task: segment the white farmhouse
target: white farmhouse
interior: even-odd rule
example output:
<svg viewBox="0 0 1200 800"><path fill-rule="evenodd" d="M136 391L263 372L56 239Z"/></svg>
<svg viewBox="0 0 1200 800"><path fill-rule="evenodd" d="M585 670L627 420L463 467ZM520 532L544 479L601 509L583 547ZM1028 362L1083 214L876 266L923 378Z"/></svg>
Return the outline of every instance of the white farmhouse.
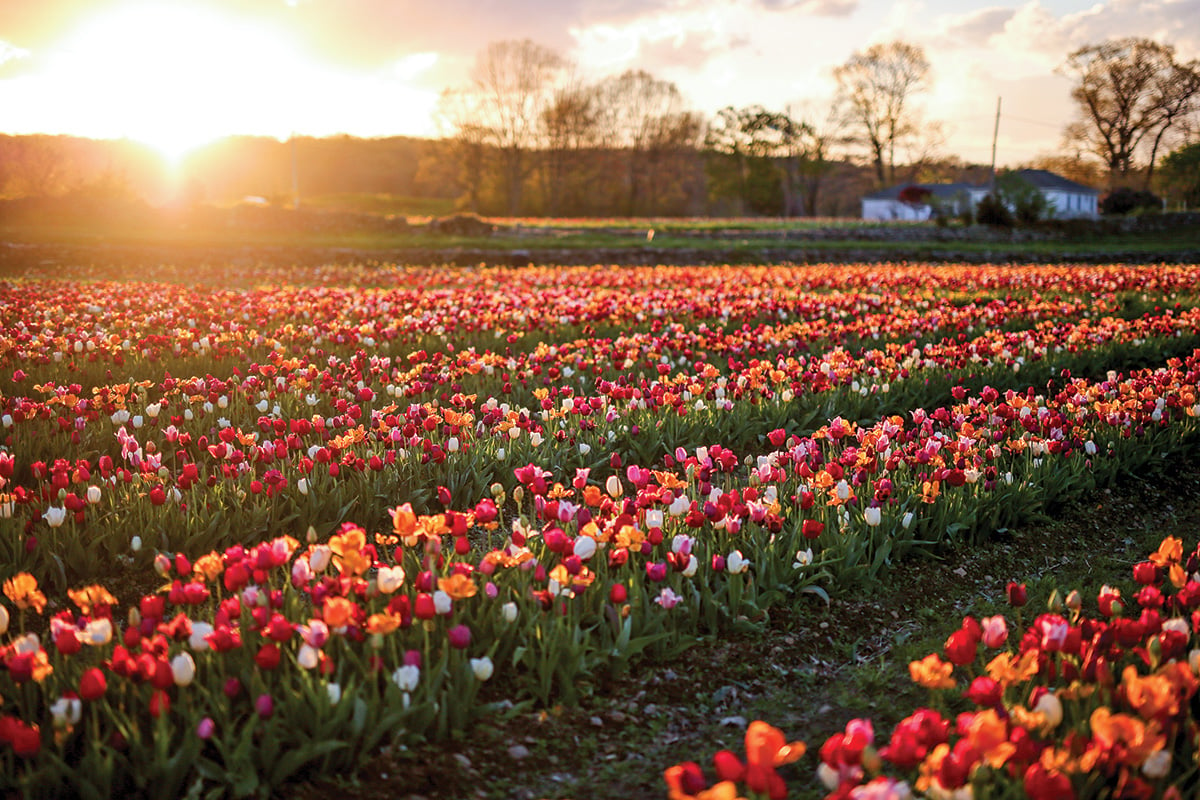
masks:
<svg viewBox="0 0 1200 800"><path fill-rule="evenodd" d="M952 214L960 213L969 203L972 208L987 191L968 183L948 183L944 184L903 184L878 191L862 198L862 219L867 220L890 221L924 221L930 219L933 213L933 203L940 205ZM928 202L906 202L901 199L901 193L910 188L929 192Z"/></svg>
<svg viewBox="0 0 1200 800"><path fill-rule="evenodd" d="M1034 186L1045 196L1052 211L1048 216L1058 219L1083 218L1093 218L1098 216L1098 205L1099 191L1045 170L1035 169L1021 169L1014 173Z"/></svg>
<svg viewBox="0 0 1200 800"><path fill-rule="evenodd" d="M925 221L932 217L934 203L952 215L960 213L968 202L972 210L988 192L988 186L963 183L945 183L941 184L903 184L875 192L862 198L862 218L866 220L889 221ZM1078 218L1093 218L1097 216L1099 191L1045 170L1023 169L1014 172L1040 191L1045 197L1050 209L1048 216L1059 219ZM921 193L913 190L922 190L928 193L927 202L903 202L901 192L910 195Z"/></svg>

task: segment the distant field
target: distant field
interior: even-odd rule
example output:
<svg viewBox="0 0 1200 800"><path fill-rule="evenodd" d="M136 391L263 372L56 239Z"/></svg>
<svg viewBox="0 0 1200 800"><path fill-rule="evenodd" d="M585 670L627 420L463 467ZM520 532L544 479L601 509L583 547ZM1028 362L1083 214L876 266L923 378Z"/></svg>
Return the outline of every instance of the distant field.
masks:
<svg viewBox="0 0 1200 800"><path fill-rule="evenodd" d="M400 263L667 263L680 264L878 261L984 262L1063 261L1144 263L1200 261L1200 225L1182 226L1132 233L1106 229L1007 231L982 228L942 227L929 223L877 223L857 219L703 218L464 218L464 223L443 225L447 218L431 205L426 215L389 214L402 199L380 196L358 196L364 212L326 211L316 207L319 202L335 203L336 197L314 200L302 210L244 207L183 213L154 212L152 216L92 218L51 214L25 215L20 223L0 212L0 240L15 244L70 247L249 248L332 250L339 260L365 258ZM15 255L0 253L0 262L11 265Z"/></svg>

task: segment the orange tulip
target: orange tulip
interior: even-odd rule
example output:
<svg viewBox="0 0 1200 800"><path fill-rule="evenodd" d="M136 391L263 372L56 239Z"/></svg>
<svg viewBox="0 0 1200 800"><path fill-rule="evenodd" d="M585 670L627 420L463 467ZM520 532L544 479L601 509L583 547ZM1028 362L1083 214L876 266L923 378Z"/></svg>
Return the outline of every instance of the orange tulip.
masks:
<svg viewBox="0 0 1200 800"><path fill-rule="evenodd" d="M462 574L456 573L446 577L438 579L438 588L455 600L467 599L474 596L477 592L477 586L471 578Z"/></svg>
<svg viewBox="0 0 1200 800"><path fill-rule="evenodd" d="M20 573L12 578L5 581L3 585L3 593L21 610L32 608L38 613L42 613L47 602L45 595L37 589L38 585L36 578L28 573Z"/></svg>
<svg viewBox="0 0 1200 800"><path fill-rule="evenodd" d="M917 684L930 689L948 689L956 686L953 676L953 664L944 661L935 653L931 653L922 660L910 662L909 667L911 678Z"/></svg>

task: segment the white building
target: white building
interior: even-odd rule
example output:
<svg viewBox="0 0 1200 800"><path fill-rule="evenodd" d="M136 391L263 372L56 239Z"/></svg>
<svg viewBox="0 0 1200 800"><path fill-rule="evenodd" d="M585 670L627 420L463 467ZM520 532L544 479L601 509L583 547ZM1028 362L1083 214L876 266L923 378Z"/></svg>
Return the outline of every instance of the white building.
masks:
<svg viewBox="0 0 1200 800"><path fill-rule="evenodd" d="M940 184L905 184L884 189L862 198L862 219L867 220L890 221L923 221L933 216L933 204L939 205L952 215L960 213L968 202L973 209L988 192L988 186L963 183ZM1060 219L1098 216L1098 191L1045 170L1023 169L1014 172L1039 190L1046 198L1050 210L1047 216ZM900 194L910 187L923 191L905 193L910 195L927 193L928 202L903 202Z"/></svg>
<svg viewBox="0 0 1200 800"><path fill-rule="evenodd" d="M1098 205L1099 191L1075 182L1048 171L1035 169L1021 169L1014 173L1019 176L1041 191L1053 212L1047 215L1055 219L1086 218L1098 217Z"/></svg>
<svg viewBox="0 0 1200 800"><path fill-rule="evenodd" d="M953 214L961 213L969 202L971 209L987 191L968 183L949 183L945 184L904 184L881 190L866 196L862 200L862 219L867 220L892 221L924 221L932 218L934 202ZM904 202L900 194L911 187L918 190L917 194L928 192L929 202Z"/></svg>

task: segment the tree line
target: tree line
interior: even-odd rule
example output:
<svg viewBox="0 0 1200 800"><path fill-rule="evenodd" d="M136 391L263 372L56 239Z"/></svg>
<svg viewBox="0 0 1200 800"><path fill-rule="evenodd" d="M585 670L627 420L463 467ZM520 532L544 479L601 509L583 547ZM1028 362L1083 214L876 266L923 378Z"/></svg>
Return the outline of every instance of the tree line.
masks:
<svg viewBox="0 0 1200 800"><path fill-rule="evenodd" d="M961 165L938 155L945 140L942 123L924 118L918 100L931 87L931 66L922 48L899 40L857 51L833 72L837 87L833 106L822 115L754 106L724 108L708 121L685 108L678 88L643 71L631 71L591 83L581 80L576 66L556 52L528 40L495 42L478 55L469 84L443 93L440 116L456 179L470 210L515 215L534 211L551 215L603 213L646 215L678 213L702 192L708 205L729 213L812 215L822 213L822 192L843 163L868 168L876 189L908 181L937 181ZM1200 61L1179 61L1172 46L1141 38L1122 38L1082 47L1068 55L1059 70L1073 79L1077 117L1063 133L1064 150L1077 152L1075 158L1049 156L1029 165L1052 170L1084 183L1107 187L1165 188L1187 200L1187 148L1200 142ZM1155 184L1158 167L1168 172Z"/></svg>
<svg viewBox="0 0 1200 800"><path fill-rule="evenodd" d="M946 141L941 123L923 117L919 99L932 83L931 66L921 47L900 41L864 48L835 69L836 96L828 109L725 107L710 119L689 108L676 85L639 69L590 81L563 55L529 40L494 41L478 54L467 84L443 91L436 116L442 135L435 139L301 139L287 145L247 136L215 143L192 154L182 167L186 185L172 188L194 202L222 202L249 194L291 200L291 166L297 163L302 194L374 193L455 200L460 208L486 215L613 216L725 215L834 216L857 214L859 197L875 189L907 182L983 181L989 169L940 154ZM1063 155L1046 156L1024 165L1051 170L1090 186L1162 191L1177 203L1200 204L1200 62L1179 60L1172 46L1134 37L1083 46L1068 55L1059 70L1072 78L1076 118L1063 133ZM107 191L119 183L111 176L118 164L122 179L138 187L165 183L128 142L106 151L58 137L0 137L0 196L58 194L99 172Z"/></svg>

